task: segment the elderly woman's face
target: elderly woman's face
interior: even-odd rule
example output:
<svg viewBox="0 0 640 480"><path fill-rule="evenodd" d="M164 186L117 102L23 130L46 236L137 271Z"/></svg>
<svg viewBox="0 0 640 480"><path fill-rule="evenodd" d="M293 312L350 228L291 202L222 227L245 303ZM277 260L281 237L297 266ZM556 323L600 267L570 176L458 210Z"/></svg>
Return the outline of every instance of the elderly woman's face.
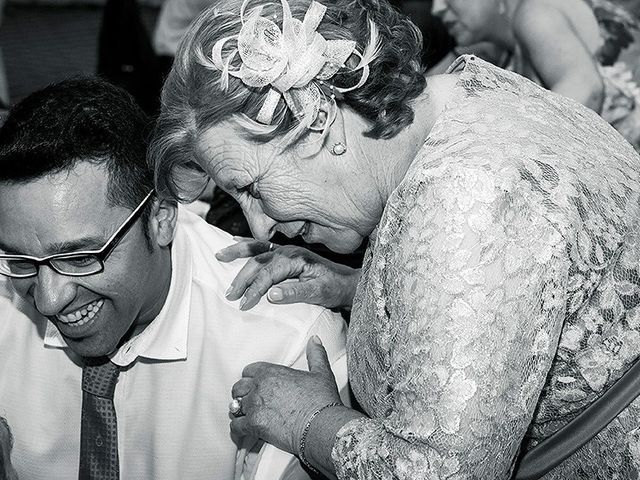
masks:
<svg viewBox="0 0 640 480"><path fill-rule="evenodd" d="M332 250L341 253L347 253L356 249L375 226L377 220L363 218L349 201L349 192L340 185L341 181L335 172L325 171L314 158L299 159L290 153L282 153L275 149L276 141L263 144L246 140L238 135L231 124L225 123L210 129L201 136L197 146L197 161L218 186L235 198L241 206L255 238L267 241L277 230L290 237L300 235L308 243L322 243Z"/></svg>
<svg viewBox="0 0 640 480"><path fill-rule="evenodd" d="M432 6L432 13L440 18L451 36L455 38L457 44L461 46L466 46L483 41L488 40L494 21L500 10L500 2L503 0L434 0Z"/></svg>

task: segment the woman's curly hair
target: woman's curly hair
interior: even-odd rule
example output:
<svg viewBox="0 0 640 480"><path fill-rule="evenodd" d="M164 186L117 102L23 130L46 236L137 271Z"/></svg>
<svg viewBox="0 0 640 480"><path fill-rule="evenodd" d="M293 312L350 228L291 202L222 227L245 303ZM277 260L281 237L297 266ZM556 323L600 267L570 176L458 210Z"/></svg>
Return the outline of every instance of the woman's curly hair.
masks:
<svg viewBox="0 0 640 480"><path fill-rule="evenodd" d="M265 126L254 121L270 87L250 88L234 77L230 77L227 89L221 87L221 74L210 58L213 46L220 39L238 34L242 25L239 13L243 0L219 0L202 13L189 29L180 45L171 71L165 83L162 94L162 107L149 153L149 160L154 165L157 189L160 195L186 201L195 199L206 184L206 177L195 161L195 144L202 133L222 121L233 117L239 121L249 139L268 140L292 130L298 122L281 99L271 125ZM370 72L366 82L359 88L342 94L339 100L371 123L366 135L375 138L391 138L413 122L414 114L411 103L425 89L426 81L420 60L422 45L422 34L407 17L396 10L385 0L332 0L324 3L327 9L317 31L327 40L342 39L355 41L357 51L364 53L372 36L372 23L377 31L379 50L369 65ZM361 72L348 68L359 59L354 54L348 63L329 82L337 86L349 86L358 82ZM261 4L263 17L282 17L280 3L257 0L249 3L249 8ZM302 19L312 0L290 0L289 5L294 18ZM237 57L232 67L239 66Z"/></svg>
<svg viewBox="0 0 640 480"><path fill-rule="evenodd" d="M381 38L381 47L378 55L369 66L371 72L367 81L362 87L344 95L344 102L371 122L372 127L367 135L376 138L391 138L412 122L414 117L411 101L420 95L426 85L423 68L421 64L422 36L419 30L405 15L398 12L385 0L352 0L343 2L349 14L350 30L358 33L355 39L360 46L367 41L368 30L367 25L369 18L376 24Z"/></svg>

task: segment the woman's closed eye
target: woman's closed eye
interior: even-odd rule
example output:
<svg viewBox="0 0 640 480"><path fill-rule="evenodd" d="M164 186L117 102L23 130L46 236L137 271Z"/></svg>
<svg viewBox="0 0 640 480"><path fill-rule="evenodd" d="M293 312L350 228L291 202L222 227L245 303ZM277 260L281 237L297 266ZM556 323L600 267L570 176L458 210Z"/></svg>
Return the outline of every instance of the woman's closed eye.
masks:
<svg viewBox="0 0 640 480"><path fill-rule="evenodd" d="M261 197L260 193L255 182L253 182L243 187L239 188L238 187L238 191L247 193L252 197L256 199L260 199Z"/></svg>

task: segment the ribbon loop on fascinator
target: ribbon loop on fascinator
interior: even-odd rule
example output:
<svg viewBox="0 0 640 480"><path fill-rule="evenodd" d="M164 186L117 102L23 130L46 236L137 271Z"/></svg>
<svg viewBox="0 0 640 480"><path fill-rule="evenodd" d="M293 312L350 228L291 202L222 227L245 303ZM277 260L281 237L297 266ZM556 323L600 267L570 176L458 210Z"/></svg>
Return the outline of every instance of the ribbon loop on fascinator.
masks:
<svg viewBox="0 0 640 480"><path fill-rule="evenodd" d="M345 92L361 86L367 79L369 72L368 64L375 54L366 61L365 56L356 51L356 42L346 40L327 40L317 31L326 11L326 6L313 0L302 21L293 18L287 0L282 0L282 30L274 21L262 16L263 7L259 6L244 14L249 0L245 0L240 11L242 26L237 36L225 37L214 44L212 51L212 61L216 68L221 71L221 86L223 90L228 87L229 75L241 79L244 84L250 87L270 87L263 104L256 118L259 123L270 124L280 99L284 98L287 107L299 121L302 127L308 127L313 123L326 96L318 84L333 77L353 53L360 57L360 63L352 70L363 70L358 85L347 88L333 87L340 92ZM222 52L226 42L236 39L236 47L223 60ZM231 64L237 54L242 61L238 68L232 69Z"/></svg>

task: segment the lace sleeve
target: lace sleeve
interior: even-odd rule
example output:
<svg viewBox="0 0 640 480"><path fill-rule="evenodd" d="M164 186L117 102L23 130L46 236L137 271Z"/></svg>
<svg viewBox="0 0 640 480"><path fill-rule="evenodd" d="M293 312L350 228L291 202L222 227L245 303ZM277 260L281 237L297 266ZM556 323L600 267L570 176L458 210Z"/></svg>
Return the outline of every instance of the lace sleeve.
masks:
<svg viewBox="0 0 640 480"><path fill-rule="evenodd" d="M332 454L339 479L508 479L520 444L530 422L557 346L563 318L569 260L563 235L545 217L543 207L533 201L531 188L522 184L500 189L491 173L480 167L450 168L427 185L402 189L382 220L372 264L383 262L380 277L367 280L365 291L379 287L385 308L387 339L377 339L386 382L385 411L369 412L371 418L352 421L339 430ZM358 368L353 373L363 383L368 373ZM419 187L422 193L409 192Z"/></svg>

